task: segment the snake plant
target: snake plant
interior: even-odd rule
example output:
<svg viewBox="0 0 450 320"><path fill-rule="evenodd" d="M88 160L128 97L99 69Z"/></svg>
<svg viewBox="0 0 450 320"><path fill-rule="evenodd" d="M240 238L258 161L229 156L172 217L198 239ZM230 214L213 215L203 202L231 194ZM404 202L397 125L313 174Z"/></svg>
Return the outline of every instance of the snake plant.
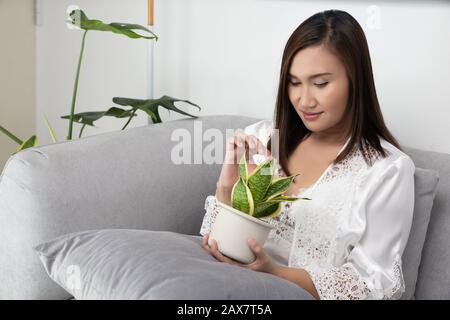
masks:
<svg viewBox="0 0 450 320"><path fill-rule="evenodd" d="M249 174L247 159L247 147L239 163L239 180L233 185L231 196L231 203L233 208L257 218L268 218L275 217L281 213L282 202L292 202L300 200L310 200L312 199L286 196L283 194L287 189L297 175L285 177L278 177L274 175L275 167L274 159L268 160L256 166L253 172Z"/></svg>

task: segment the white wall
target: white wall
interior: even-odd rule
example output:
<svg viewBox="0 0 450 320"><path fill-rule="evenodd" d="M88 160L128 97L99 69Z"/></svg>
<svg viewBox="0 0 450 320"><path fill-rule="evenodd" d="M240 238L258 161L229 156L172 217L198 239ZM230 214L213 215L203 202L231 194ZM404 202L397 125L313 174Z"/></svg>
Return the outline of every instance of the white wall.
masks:
<svg viewBox="0 0 450 320"><path fill-rule="evenodd" d="M332 8L346 10L360 22L364 29L369 42L379 98L387 124L401 144L431 150L450 153L450 128L447 124L450 113L450 60L450 3L445 1L376 1L380 14L380 29L370 29L368 8L376 2L366 1L201 0L155 0L155 31L161 38L155 45L155 96L168 95L198 103L202 108L202 112L186 104L179 104L180 108L197 115L220 114L234 114L269 118L273 115L282 52L286 41L295 28L306 18L319 11ZM37 30L38 80L37 117L47 114L62 138L67 134L67 123L58 117L69 112L75 68L81 40L81 32L68 30L64 24L65 9L70 4L77 4L84 8L89 16L111 21L146 23L146 0L123 1L119 0L43 0L43 24ZM146 97L147 92L147 42L104 33L93 32L88 35L84 62L81 75L77 111L101 110L111 105L112 96ZM121 128L121 120L99 121L100 129L87 130L87 135ZM162 111L163 121L185 117L175 113ZM46 138L47 134L43 121L39 117L37 122L40 135ZM134 125L145 125L146 119L142 116Z"/></svg>
<svg viewBox="0 0 450 320"><path fill-rule="evenodd" d="M155 30L161 37L157 44L155 70L155 95L166 93L191 99L203 107L201 114L237 114L270 118L273 113L282 52L286 41L295 28L304 20L316 12L328 9L339 9L347 11L359 21L365 30L371 52L376 84L383 113L387 124L401 144L431 150L450 153L450 127L448 123L450 116L450 45L450 3L443 1L376 1L380 14L380 29L370 28L370 7L376 2L360 1L202 0L155 0Z"/></svg>
<svg viewBox="0 0 450 320"><path fill-rule="evenodd" d="M61 115L69 115L76 70L83 32L78 30L70 30L65 26L66 10L69 5L78 5L83 9L89 18L102 20L106 22L126 22L147 25L147 0L133 0L129 1L117 0L40 0L42 16L42 24L37 27L37 126L41 144L52 142L42 117L46 115L54 128L60 141L65 140L68 129L68 120L59 119ZM116 96L145 99L147 95L147 48L151 40L133 39L111 33L90 31L87 35L78 91L76 112L93 111L104 111L113 105L112 98ZM87 136L113 130L120 130L127 120L111 118L98 120L97 128L87 127L82 136ZM129 127L145 125L148 121L144 114L141 114L130 123ZM80 125L74 125L74 138L78 137Z"/></svg>
<svg viewBox="0 0 450 320"><path fill-rule="evenodd" d="M0 0L0 37L1 41L0 48L0 124L6 128L22 140L26 140L36 132L35 121L35 50L36 41L33 14L33 0ZM10 155L18 149L19 145L0 132L0 173Z"/></svg>

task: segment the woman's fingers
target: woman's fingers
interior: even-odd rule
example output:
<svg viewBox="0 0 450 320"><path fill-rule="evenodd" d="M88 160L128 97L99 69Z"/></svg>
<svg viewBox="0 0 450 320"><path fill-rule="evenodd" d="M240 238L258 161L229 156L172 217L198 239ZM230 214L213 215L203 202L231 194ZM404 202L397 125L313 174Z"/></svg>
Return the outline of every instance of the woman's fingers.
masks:
<svg viewBox="0 0 450 320"><path fill-rule="evenodd" d="M209 236L209 234L205 234L202 239L202 244L203 246L207 245L208 240Z"/></svg>
<svg viewBox="0 0 450 320"><path fill-rule="evenodd" d="M262 154L260 155L270 156L270 152L262 142L257 137L253 136L251 136L254 141L254 146L255 154Z"/></svg>
<svg viewBox="0 0 450 320"><path fill-rule="evenodd" d="M218 261L227 263L243 267L250 267L254 265L245 265L225 256L219 251L217 241L212 239L212 243L210 247L208 243L209 235L210 234L205 234L202 239L202 247L212 255Z"/></svg>
<svg viewBox="0 0 450 320"><path fill-rule="evenodd" d="M217 260L231 264L238 265L242 265L235 261L225 256L218 250L218 246L216 241L214 239L212 242L211 249L211 253Z"/></svg>
<svg viewBox="0 0 450 320"><path fill-rule="evenodd" d="M211 252L210 248L208 244L209 234L207 234L203 236L202 241L202 246L206 251Z"/></svg>
<svg viewBox="0 0 450 320"><path fill-rule="evenodd" d="M271 153L270 152L258 138L257 141L257 153L265 156L270 157Z"/></svg>
<svg viewBox="0 0 450 320"><path fill-rule="evenodd" d="M232 137L227 140L226 149L226 164L238 164L244 153L246 143L249 148L248 160L249 164L254 164L253 155L260 154L265 156L270 157L270 152L264 145L256 136L252 135L248 135L244 133L239 133Z"/></svg>
<svg viewBox="0 0 450 320"><path fill-rule="evenodd" d="M261 154L266 155L268 152L268 150L261 141L256 136L252 135L248 135L249 145L249 146L255 154Z"/></svg>
<svg viewBox="0 0 450 320"><path fill-rule="evenodd" d="M232 137L227 140L226 149L226 163L229 164L238 164L244 152L245 142L249 140L248 139L245 134L240 133Z"/></svg>
<svg viewBox="0 0 450 320"><path fill-rule="evenodd" d="M250 137L252 141L252 143L254 147L249 149L249 159L248 163L250 164L249 168L250 172L252 172L256 166L260 163L261 159L257 159L253 158L257 154L259 158L263 157L271 159L270 152L258 138L252 135Z"/></svg>

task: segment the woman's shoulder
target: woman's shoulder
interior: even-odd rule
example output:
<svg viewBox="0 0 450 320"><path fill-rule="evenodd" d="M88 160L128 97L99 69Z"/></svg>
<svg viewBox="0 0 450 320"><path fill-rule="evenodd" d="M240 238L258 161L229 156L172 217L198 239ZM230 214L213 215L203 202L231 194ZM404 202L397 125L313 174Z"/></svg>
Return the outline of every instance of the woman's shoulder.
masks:
<svg viewBox="0 0 450 320"><path fill-rule="evenodd" d="M415 165L413 161L410 156L380 136L380 144L386 153L386 157L379 157L369 169L368 172L368 176L381 176L379 175L385 173L388 171L396 171L397 173L410 174L414 174L415 169Z"/></svg>
<svg viewBox="0 0 450 320"><path fill-rule="evenodd" d="M380 137L380 143L383 148L387 151L388 151L388 155L386 158L388 164L391 164L395 162L405 162L413 166L414 166L414 163L410 156L386 140L384 138Z"/></svg>
<svg viewBox="0 0 450 320"><path fill-rule="evenodd" d="M273 125L273 121L269 119L263 119L249 125L244 128L244 133L248 135L253 135L257 137L264 145L266 145L270 137L272 131Z"/></svg>

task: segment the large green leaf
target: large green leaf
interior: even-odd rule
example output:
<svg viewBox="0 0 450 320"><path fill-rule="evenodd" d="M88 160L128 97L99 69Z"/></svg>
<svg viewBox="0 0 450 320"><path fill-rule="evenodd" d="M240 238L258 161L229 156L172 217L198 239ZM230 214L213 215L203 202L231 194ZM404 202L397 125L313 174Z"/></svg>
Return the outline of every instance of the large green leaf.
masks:
<svg viewBox="0 0 450 320"><path fill-rule="evenodd" d="M128 98L114 97L113 100L114 103L124 106L130 106L134 109L138 110L138 109L143 111L148 114L151 118L153 123L158 123L162 122L162 121L158 112L158 110L157 106L147 104L148 101L153 99L145 100Z"/></svg>
<svg viewBox="0 0 450 320"><path fill-rule="evenodd" d="M162 122L159 113L158 108L162 107L190 117L197 118L197 117L177 108L174 103L179 101L187 103L196 107L200 110L202 109L199 106L187 100L178 99L167 96L163 96L158 99L149 99L145 100L120 97L114 97L113 102L119 105L126 106L130 106L141 110L149 114L152 119L153 123L158 123Z"/></svg>
<svg viewBox="0 0 450 320"><path fill-rule="evenodd" d="M238 182L234 185L231 194L232 203L232 207L245 213L252 215L254 210L254 202L249 188L244 182L242 178L239 178Z"/></svg>
<svg viewBox="0 0 450 320"><path fill-rule="evenodd" d="M272 179L274 172L274 159L266 161L258 165L253 172L249 175L248 180L248 185L252 193L253 198L255 203L256 204L260 203L264 198L268 189L271 184Z"/></svg>
<svg viewBox="0 0 450 320"><path fill-rule="evenodd" d="M36 146L37 140L35 135L34 135L22 143L17 152L28 148Z"/></svg>
<svg viewBox="0 0 450 320"><path fill-rule="evenodd" d="M94 122L101 118L105 116L109 116L119 118L127 118L131 116L133 109L127 110L115 107L112 107L106 111L102 111L86 112L75 114L73 116L74 122L80 123L85 125L94 126ZM70 119L70 115L60 117L63 119Z"/></svg>
<svg viewBox="0 0 450 320"><path fill-rule="evenodd" d="M289 188L289 186L292 182L296 176L301 175L299 174L296 175L287 177L283 177L275 179L271 184L268 189L264 198L266 200L270 200L270 199L282 194L284 192Z"/></svg>
<svg viewBox="0 0 450 320"><path fill-rule="evenodd" d="M72 11L69 16L70 17L67 22L75 26L87 31L91 30L112 32L118 34L124 35L130 38L136 39L138 38L153 39L158 40L158 37L150 30L142 25L122 23L118 23L116 22L108 24L104 23L100 20L90 20L82 10L77 9ZM145 36L137 33L132 30L140 30L145 32L151 34L150 36Z"/></svg>

